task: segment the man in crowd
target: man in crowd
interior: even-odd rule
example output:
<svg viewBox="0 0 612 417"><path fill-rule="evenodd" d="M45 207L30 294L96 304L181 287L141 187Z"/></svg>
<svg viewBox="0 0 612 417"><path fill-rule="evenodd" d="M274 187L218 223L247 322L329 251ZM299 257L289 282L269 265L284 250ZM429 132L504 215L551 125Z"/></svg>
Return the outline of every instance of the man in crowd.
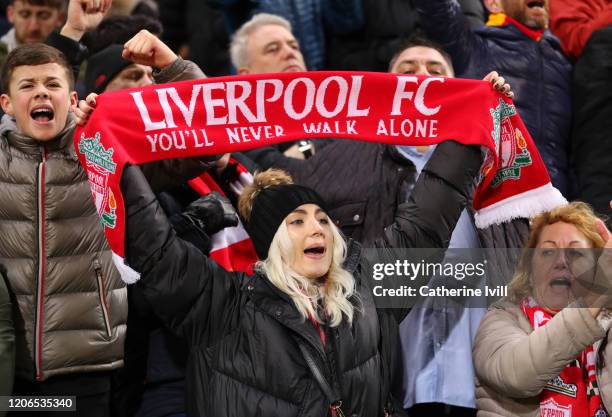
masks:
<svg viewBox="0 0 612 417"><path fill-rule="evenodd" d="M235 32L230 45L230 54L232 63L240 75L245 74L293 72L307 71L305 62L298 42L292 32L291 24L284 18L270 14L260 13L244 24ZM301 159L309 158L315 151L315 145L307 140L280 144L276 148L284 152L286 156ZM270 167L265 159L261 159L261 152L259 149L245 153L264 169ZM317 144L319 148L323 143Z"/></svg>
<svg viewBox="0 0 612 417"><path fill-rule="evenodd" d="M0 172L4 207L0 221L1 238L0 264L5 267L10 291L16 299L14 306L17 362L14 395L76 395L77 416L110 416L115 402L111 397L111 372L123 365L127 310L125 287L115 268L89 188L87 176L74 153L73 136L75 125L70 113L76 103L72 66L61 52L49 46L38 43L18 46L9 54L3 71L1 104L7 115L3 120L0 138L3 150ZM110 6L110 1L70 0L68 20L60 34L66 43L78 41L85 31L96 26ZM169 83L185 72L187 64L168 49L164 50L136 42L125 46L126 55L136 60L143 54L149 60L138 62L161 69L156 80ZM207 160L193 159L151 163L147 169L157 188L195 176L212 165ZM65 51L81 49L75 45ZM72 56L69 61L74 64L78 60Z"/></svg>
<svg viewBox="0 0 612 417"><path fill-rule="evenodd" d="M471 349L474 336L485 310L482 304L465 308L449 302L443 297L426 298L412 310L400 326L404 369L403 398L404 408L410 408L410 416L446 415L465 416L475 416L474 370L471 359ZM476 229L469 205L462 213L452 234L444 262L464 261L465 251L455 249L466 249L520 247L527 230L526 222L520 219L502 226L496 226L483 230ZM389 68L391 73L454 77L453 67L449 56L438 45L421 39L408 42L392 59ZM399 153L414 165L417 177L431 156L434 147L415 147L399 146ZM449 278L434 276L429 283L430 287L449 285ZM509 277L511 263L495 262L495 267Z"/></svg>
<svg viewBox="0 0 612 417"><path fill-rule="evenodd" d="M7 8L7 18L14 27L0 39L0 45L2 48L3 63L5 56L17 46L27 43L44 42L50 34L61 26L65 18L65 14L63 10L64 4L64 0L11 0Z"/></svg>
<svg viewBox="0 0 612 417"><path fill-rule="evenodd" d="M259 14L272 14L282 17L292 28L292 32L302 45L302 51L308 66L313 70L321 70L325 68L325 50L328 37L335 34L345 34L362 29L364 20L362 0L260 0L256 1L248 0L208 0L208 4L219 8L223 11L231 33L239 27L243 27L248 19Z"/></svg>
<svg viewBox="0 0 612 417"><path fill-rule="evenodd" d="M73 154L72 135L75 127L69 112L76 103L73 74L65 56L52 47L38 43L19 45L8 56L2 71L2 93L0 103L6 113L1 127L2 159L2 200L0 264L5 268L8 286L15 301L13 305L16 343L16 374L14 395L76 395L78 403L77 416L109 416L109 371L121 366L126 315L123 300L125 291L118 275L114 273L103 232L87 186L87 177ZM110 0L95 5L89 2L93 12L89 13L80 7L73 7L61 34L81 35L100 21L110 6ZM87 20L91 26L80 24Z"/></svg>
<svg viewBox="0 0 612 417"><path fill-rule="evenodd" d="M479 79L492 70L500 71L512 86L517 97L515 103L549 171L552 182L567 198L572 196L572 183L569 167L569 139L572 115L571 94L571 66L563 54L558 40L548 29L548 0L535 1L521 0L484 0L485 7L492 14L486 27L471 29L457 2L450 0L416 0L423 27L428 37L441 44L451 56L458 76Z"/></svg>

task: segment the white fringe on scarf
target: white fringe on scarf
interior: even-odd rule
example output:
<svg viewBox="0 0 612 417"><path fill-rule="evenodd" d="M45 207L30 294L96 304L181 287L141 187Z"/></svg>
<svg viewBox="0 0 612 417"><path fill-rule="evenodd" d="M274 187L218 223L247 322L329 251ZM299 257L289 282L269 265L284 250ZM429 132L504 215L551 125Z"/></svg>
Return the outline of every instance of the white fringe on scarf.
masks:
<svg viewBox="0 0 612 417"><path fill-rule="evenodd" d="M543 212L548 211L560 206L567 204L567 200L563 196L550 182L540 187L509 197L494 204L483 208L479 210L474 214L476 227L482 229L490 226L494 224L499 224L510 221L516 218L531 218Z"/></svg>

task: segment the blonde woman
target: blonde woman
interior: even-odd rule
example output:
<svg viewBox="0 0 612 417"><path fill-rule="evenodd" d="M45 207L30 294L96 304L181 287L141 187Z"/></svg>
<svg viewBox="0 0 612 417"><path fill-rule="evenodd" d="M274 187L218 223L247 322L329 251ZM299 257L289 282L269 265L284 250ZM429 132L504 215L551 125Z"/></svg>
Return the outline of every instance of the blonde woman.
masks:
<svg viewBox="0 0 612 417"><path fill-rule="evenodd" d="M359 243L344 240L325 210L325 202L311 189L294 184L282 171L269 171L256 175L253 186L243 192L238 205L260 260L253 276L225 271L195 248L177 238L139 171L128 166L122 180L127 211L126 256L131 266L142 273L138 284L159 316L191 345L187 378L190 415L222 417L311 417L340 416L379 417L398 414L401 408L393 408L390 394L398 344L397 324L404 312L376 309L361 268L361 251ZM440 144L419 178L409 201L399 206L395 220L375 245L386 247L445 247L462 210L481 162L481 150L452 142ZM207 223L205 214L200 221Z"/></svg>
<svg viewBox="0 0 612 417"><path fill-rule="evenodd" d="M476 393L479 416L523 416L606 417L612 410L612 345L608 343L608 331L612 318L601 306L609 306L612 289L612 237L602 221L596 217L590 207L583 203L576 202L540 215L533 220L529 239L515 275L509 287L508 297L490 309L481 323L476 336L473 357L478 382Z"/></svg>

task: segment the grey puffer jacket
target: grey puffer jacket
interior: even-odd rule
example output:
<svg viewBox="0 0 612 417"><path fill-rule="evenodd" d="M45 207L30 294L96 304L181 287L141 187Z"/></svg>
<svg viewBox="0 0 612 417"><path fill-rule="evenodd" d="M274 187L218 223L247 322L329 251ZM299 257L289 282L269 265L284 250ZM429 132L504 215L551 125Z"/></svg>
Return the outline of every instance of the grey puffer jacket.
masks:
<svg viewBox="0 0 612 417"><path fill-rule="evenodd" d="M57 374L113 369L122 366L123 347L127 314L126 291L119 276L112 265L111 256L91 195L86 174L79 163L72 142L74 124L71 123L56 139L45 143L35 141L12 130L6 130L0 134L0 194L3 202L0 206L0 262L5 266L10 287L16 298L15 324L17 353L16 370L19 377L42 380Z"/></svg>
<svg viewBox="0 0 612 417"><path fill-rule="evenodd" d="M16 374L21 378L41 380L60 374L111 370L122 366L127 315L127 295L125 287L113 265L110 251L92 198L87 176L79 162L73 145L74 123L70 120L65 129L52 141L39 142L19 133L9 117L5 116L0 131L0 262L5 267L10 291L15 295ZM166 160L148 165L146 170L156 189L196 176L211 165L206 159ZM202 77L202 72L194 64L180 59L156 75L156 81L163 82Z"/></svg>

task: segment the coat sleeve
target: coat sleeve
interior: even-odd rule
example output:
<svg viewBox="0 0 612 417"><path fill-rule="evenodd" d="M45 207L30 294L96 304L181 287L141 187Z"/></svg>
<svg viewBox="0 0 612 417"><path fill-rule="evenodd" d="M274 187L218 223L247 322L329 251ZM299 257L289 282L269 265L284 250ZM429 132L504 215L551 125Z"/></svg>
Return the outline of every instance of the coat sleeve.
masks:
<svg viewBox="0 0 612 417"><path fill-rule="evenodd" d="M468 65L473 54L482 54L486 53L486 48L483 44L482 40L473 33L469 22L461 9L460 5L454 0L413 0L419 15L421 24L428 38L442 45L445 50L451 55L453 65L455 70L455 74L460 74L464 72Z"/></svg>
<svg viewBox="0 0 612 417"><path fill-rule="evenodd" d="M609 2L596 0L588 1L562 0L555 0L550 2L550 19L552 32L560 39L563 50L570 57L575 60L579 58L582 54L584 47L594 31L612 24L612 9Z"/></svg>
<svg viewBox="0 0 612 417"><path fill-rule="evenodd" d="M127 215L125 241L126 259L129 265L141 274L137 284L157 314L170 329L195 344L211 343L231 328L228 321L236 310L240 293L241 274L227 272L207 257L198 249L177 237L155 196L151 191L143 175L137 167L130 166L125 168L121 183Z"/></svg>
<svg viewBox="0 0 612 417"><path fill-rule="evenodd" d="M470 24L471 28L477 28L483 26L485 23L485 10L481 0L459 0L460 5L463 12Z"/></svg>
<svg viewBox="0 0 612 417"><path fill-rule="evenodd" d="M385 229L382 237L373 242L373 246L383 249L378 256L391 261L396 258L392 251L388 251L384 248L447 248L454 228L471 195L475 177L482 163L482 153L479 147L462 145L453 141L446 141L439 144L421 173L408 200L400 205L397 210L394 223ZM399 324L411 310L408 308L395 308L389 310ZM443 252L438 255L442 261Z"/></svg>
<svg viewBox="0 0 612 417"><path fill-rule="evenodd" d="M335 33L345 34L357 31L362 29L365 23L363 7L361 0L327 0L322 3L322 12L324 21L328 29Z"/></svg>
<svg viewBox="0 0 612 417"><path fill-rule="evenodd" d="M188 60L185 60L179 57L176 61L165 68L154 72L155 83L159 84L179 81L192 80L206 78L206 76L202 70L193 62Z"/></svg>
<svg viewBox="0 0 612 417"><path fill-rule="evenodd" d="M382 238L375 242L375 246L379 247L402 248L444 248L448 247L452 233L457 222L471 195L474 181L482 163L482 154L479 147L462 145L453 141L446 141L439 144L428 162L422 171L408 200L400 205L397 210L394 223L385 229Z"/></svg>
<svg viewBox="0 0 612 417"><path fill-rule="evenodd" d="M13 383L14 379L15 357L15 335L12 314L11 302L2 271L0 269L0 396L7 396L12 394ZM5 415L0 411L0 417Z"/></svg>
<svg viewBox="0 0 612 417"><path fill-rule="evenodd" d="M197 176L213 167L218 156L207 156L187 158L168 159L149 163L142 166L142 171L149 182L154 192L159 193ZM205 78L206 76L196 64L190 61L178 58L175 62L162 70L155 72L155 79L156 83L164 83Z"/></svg>
<svg viewBox="0 0 612 417"><path fill-rule="evenodd" d="M592 316L588 309L568 307L557 314L545 325L530 333L526 332L520 328L517 319L517 314L521 314L516 306L504 308L497 306L488 311L480 325L475 338L473 357L476 374L481 384L485 385L506 396L514 398L527 398L539 395L546 383L559 374L563 368L588 346L605 336L605 331Z"/></svg>

